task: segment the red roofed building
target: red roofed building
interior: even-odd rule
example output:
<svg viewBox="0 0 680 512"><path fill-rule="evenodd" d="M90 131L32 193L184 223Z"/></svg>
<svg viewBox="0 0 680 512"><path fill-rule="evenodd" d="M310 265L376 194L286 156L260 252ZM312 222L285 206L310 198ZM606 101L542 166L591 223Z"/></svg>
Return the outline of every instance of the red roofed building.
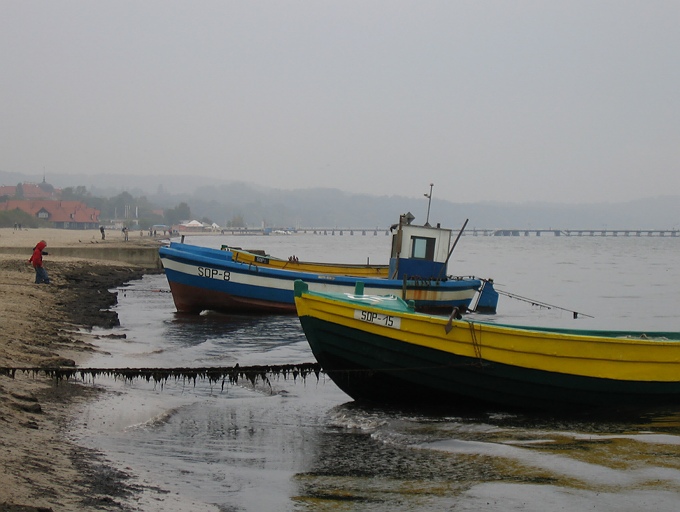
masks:
<svg viewBox="0 0 680 512"><path fill-rule="evenodd" d="M62 189L56 189L43 179L43 182L39 184L25 182L20 184L21 188L21 199L46 199L53 200L61 198ZM18 186L4 186L0 186L0 197L5 196L12 198L16 197Z"/></svg>
<svg viewBox="0 0 680 512"><path fill-rule="evenodd" d="M14 197L16 192L16 186L9 186L3 185L1 186L0 187L0 197L6 196L9 197Z"/></svg>
<svg viewBox="0 0 680 512"><path fill-rule="evenodd" d="M97 229L99 226L99 219L100 211L96 209L89 207L84 203L77 201L41 200L9 200L0 204L0 211L9 211L17 209L21 210L41 220L51 222L54 228L73 229Z"/></svg>

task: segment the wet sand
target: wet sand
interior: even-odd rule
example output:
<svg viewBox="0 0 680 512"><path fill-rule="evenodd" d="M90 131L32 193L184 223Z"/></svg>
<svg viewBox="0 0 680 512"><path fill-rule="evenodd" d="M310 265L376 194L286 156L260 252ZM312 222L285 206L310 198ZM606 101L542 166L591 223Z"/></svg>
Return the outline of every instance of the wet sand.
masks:
<svg viewBox="0 0 680 512"><path fill-rule="evenodd" d="M96 243L111 247L159 245L159 240L131 232L127 243L120 232L107 232L103 241L98 230L78 231L51 229L16 230L3 227L0 231L0 310L3 314L0 332L0 369L15 368L83 365L95 350L92 327L110 327L118 323L117 314L108 310L116 301L116 294L107 291L128 281L141 278L148 270L133 265L98 260L44 256L44 264L51 280L50 285L36 285L34 268L27 263L33 248L42 238L48 242L46 249ZM137 490L124 472L106 465L95 452L89 452L69 442L64 435L74 405L97 396L101 391L94 386L55 381L39 373L17 371L13 377L6 371L0 372L0 511L69 510L122 510L124 498ZM25 254L2 254L2 248L26 248Z"/></svg>

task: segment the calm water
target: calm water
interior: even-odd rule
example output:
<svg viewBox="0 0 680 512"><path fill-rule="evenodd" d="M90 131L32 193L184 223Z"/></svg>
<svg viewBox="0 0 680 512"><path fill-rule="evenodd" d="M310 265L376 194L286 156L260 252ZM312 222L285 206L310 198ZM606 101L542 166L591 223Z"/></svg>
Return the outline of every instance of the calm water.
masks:
<svg viewBox="0 0 680 512"><path fill-rule="evenodd" d="M386 409L357 406L328 379L299 381L272 379L271 386L211 386L206 383L169 382L161 389L145 382L122 383L99 378L97 382L115 391L106 398L82 408L72 431L79 443L101 449L111 461L139 476L140 481L153 488L131 503L140 510L302 511L313 510L464 510L533 511L594 510L601 511L676 510L680 492L680 408L626 418L553 418L548 416L511 414L500 409L477 415L440 411ZM450 273L494 278L499 290L564 308L541 308L501 295L496 321L584 328L680 330L677 312L680 277L677 262L680 239L648 237L509 237L461 237L449 268ZM248 318L210 314L192 317L176 315L165 277L151 275L120 294L117 308L122 326L112 334L126 334L126 339L102 338L99 343L108 354L95 357L91 366L218 366L297 363L314 361L296 317ZM267 250L275 256L314 260L387 263L390 238L370 235L305 235L258 237L198 237L187 242L216 247L223 243ZM570 310L582 313L575 321Z"/></svg>

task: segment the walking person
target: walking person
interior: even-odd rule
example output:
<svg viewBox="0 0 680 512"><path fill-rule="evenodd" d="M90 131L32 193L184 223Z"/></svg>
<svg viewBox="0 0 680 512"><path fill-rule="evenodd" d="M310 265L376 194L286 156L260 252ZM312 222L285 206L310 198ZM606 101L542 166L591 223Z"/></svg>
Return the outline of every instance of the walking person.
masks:
<svg viewBox="0 0 680 512"><path fill-rule="evenodd" d="M105 240L105 230L104 226L100 226L101 239L104 240Z"/></svg>
<svg viewBox="0 0 680 512"><path fill-rule="evenodd" d="M50 280L46 271L43 266L43 255L49 255L44 250L47 244L44 240L41 240L35 247L32 255L29 261L33 266L36 273L35 284L50 284Z"/></svg>

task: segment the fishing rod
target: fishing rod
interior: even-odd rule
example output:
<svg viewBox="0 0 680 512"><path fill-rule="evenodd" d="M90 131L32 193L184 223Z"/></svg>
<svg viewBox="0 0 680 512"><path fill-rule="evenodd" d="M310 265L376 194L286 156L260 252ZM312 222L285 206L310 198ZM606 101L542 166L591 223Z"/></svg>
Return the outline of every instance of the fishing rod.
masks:
<svg viewBox="0 0 680 512"><path fill-rule="evenodd" d="M455 240L453 244L441 269L439 274L438 279L442 279L442 273L446 268L454 250L468 223L469 219L466 219Z"/></svg>
<svg viewBox="0 0 680 512"><path fill-rule="evenodd" d="M579 315L591 318L595 317L584 313L551 304L515 294L496 289L496 292L509 298L518 300L529 303L533 306L536 306L547 309L555 309L564 311L572 313L574 319L578 318Z"/></svg>

